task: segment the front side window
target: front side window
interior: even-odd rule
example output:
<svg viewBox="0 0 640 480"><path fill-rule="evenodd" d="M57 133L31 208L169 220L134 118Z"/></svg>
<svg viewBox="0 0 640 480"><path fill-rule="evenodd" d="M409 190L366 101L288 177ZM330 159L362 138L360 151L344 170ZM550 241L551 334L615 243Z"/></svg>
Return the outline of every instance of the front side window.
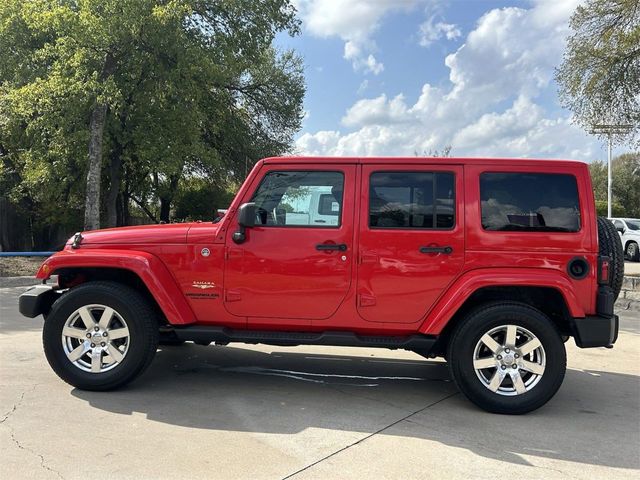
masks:
<svg viewBox="0 0 640 480"><path fill-rule="evenodd" d="M420 172L377 172L372 174L370 178L369 213L369 227L374 228L433 229L449 229L455 226L455 207L454 174L449 172Z"/></svg>
<svg viewBox="0 0 640 480"><path fill-rule="evenodd" d="M495 231L563 232L578 232L581 224L577 183L574 175L562 174L524 173L482 173L480 177L480 186L482 225L484 229Z"/></svg>
<svg viewBox="0 0 640 480"><path fill-rule="evenodd" d="M257 214L256 225L269 226L330 227L336 227L340 225L342 211L344 176L341 172L311 171L272 171L267 174L256 191L252 199L256 206Z"/></svg>

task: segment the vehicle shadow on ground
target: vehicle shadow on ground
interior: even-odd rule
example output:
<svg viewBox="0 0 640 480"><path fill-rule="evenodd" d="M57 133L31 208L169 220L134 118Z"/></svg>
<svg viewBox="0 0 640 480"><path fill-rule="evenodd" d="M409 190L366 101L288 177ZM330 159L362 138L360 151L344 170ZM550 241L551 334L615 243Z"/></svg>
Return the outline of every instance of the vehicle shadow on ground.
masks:
<svg viewBox="0 0 640 480"><path fill-rule="evenodd" d="M381 433L430 440L471 451L480 456L528 466L528 456L631 469L639 468L638 450L640 442L638 399L640 385L638 376L568 369L563 387L553 400L540 410L523 416L494 415L481 411L457 393L445 364L439 361L403 360L375 357L330 355L283 351L268 353L242 348L187 345L160 349L153 364L143 377L125 389L106 393L73 390L72 394L95 408L123 415L141 412L150 420L178 426L204 429L284 434L295 434L309 428L362 432L364 437L414 412L420 412ZM632 419L620 412L634 412Z"/></svg>

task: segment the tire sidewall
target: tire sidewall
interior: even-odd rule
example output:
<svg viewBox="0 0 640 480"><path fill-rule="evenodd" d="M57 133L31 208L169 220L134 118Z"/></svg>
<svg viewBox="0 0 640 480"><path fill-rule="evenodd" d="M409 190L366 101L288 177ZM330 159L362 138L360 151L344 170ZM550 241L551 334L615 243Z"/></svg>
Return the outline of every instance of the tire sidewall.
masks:
<svg viewBox="0 0 640 480"><path fill-rule="evenodd" d="M516 414L526 413L542 406L556 393L562 382L566 368L566 352L562 338L557 329L540 311L527 307L513 307L508 307L482 310L470 317L452 343L449 355L453 375L459 387L470 400L490 412ZM525 328L539 339L544 349L546 362L545 369L541 379L530 391L514 396L505 396L490 391L479 379L473 366L475 348L481 337L494 328L510 324Z"/></svg>
<svg viewBox="0 0 640 480"><path fill-rule="evenodd" d="M114 290L98 285L87 284L75 288L64 294L55 303L45 322L43 330L43 343L46 357L54 371L64 380L72 385L82 388L108 388L112 385L125 383L136 375L146 362L145 338L149 334L143 322L139 321L141 305L134 302L125 302ZM64 350L62 340L62 330L67 320L78 308L91 304L99 304L111 307L124 319L129 330L129 345L127 353L122 362L110 370L102 373L92 373L81 370L68 359Z"/></svg>
<svg viewBox="0 0 640 480"><path fill-rule="evenodd" d="M599 255L610 257L610 280L609 285L614 294L614 299L617 299L621 290L624 273L624 262L626 251L622 243L621 238L612 222L604 217L598 217L597 222L599 251Z"/></svg>

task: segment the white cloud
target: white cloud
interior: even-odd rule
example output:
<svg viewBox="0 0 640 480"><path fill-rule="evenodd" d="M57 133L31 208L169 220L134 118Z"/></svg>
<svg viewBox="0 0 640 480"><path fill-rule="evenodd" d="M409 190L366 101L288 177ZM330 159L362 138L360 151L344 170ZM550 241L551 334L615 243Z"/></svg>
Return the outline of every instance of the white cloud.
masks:
<svg viewBox="0 0 640 480"><path fill-rule="evenodd" d="M510 107L502 113L493 112L484 114L474 122L463 127L455 134L452 143L460 148L467 149L477 149L486 148L486 137L501 138L521 138L526 135L529 130L535 127L542 118L543 112L541 108L526 97L520 95Z"/></svg>
<svg viewBox="0 0 640 480"><path fill-rule="evenodd" d="M403 95L399 95L388 101L384 94L376 98L359 100L348 110L342 121L343 125L349 127L360 127L370 125L383 125L406 122L412 120L408 114L407 109Z"/></svg>
<svg viewBox="0 0 640 480"><path fill-rule="evenodd" d="M341 135L338 131L320 131L314 134L306 133L299 137L296 143L297 150L301 151L308 155L326 155L327 153L335 150L336 146L340 139Z"/></svg>
<svg viewBox="0 0 640 480"><path fill-rule="evenodd" d="M348 132L334 130L303 134L296 142L300 153L331 155L408 155L452 145L454 155L493 156L554 157L591 159L599 152L599 143L571 124L569 116L552 116L536 102L542 94L553 93L553 69L560 61L568 29L567 21L578 0L562 1L536 0L529 9L515 8L494 9L482 16L461 47L446 57L445 63L449 70L450 85L438 87L426 83L416 101L410 104L402 94L391 97L385 95L356 101L346 112L341 122Z"/></svg>
<svg viewBox="0 0 640 480"><path fill-rule="evenodd" d="M435 16L431 16L419 26L419 44L424 47L428 47L433 43L444 37L448 40L454 40L460 37L462 34L459 28L454 24L450 24L442 21L436 22L435 20Z"/></svg>
<svg viewBox="0 0 640 480"><path fill-rule="evenodd" d="M352 63L354 70L376 75L382 72L384 68L383 63L377 60L373 54L377 51L377 46L371 35L379 28L381 19L390 12L397 11L410 10L419 0L294 0L295 5L303 21L305 30L312 35L323 38L338 37L345 41L344 52L344 58Z"/></svg>
<svg viewBox="0 0 640 480"><path fill-rule="evenodd" d="M369 86L369 82L368 79L364 79L360 84L358 88L357 93L359 95L363 95L366 90L367 90Z"/></svg>

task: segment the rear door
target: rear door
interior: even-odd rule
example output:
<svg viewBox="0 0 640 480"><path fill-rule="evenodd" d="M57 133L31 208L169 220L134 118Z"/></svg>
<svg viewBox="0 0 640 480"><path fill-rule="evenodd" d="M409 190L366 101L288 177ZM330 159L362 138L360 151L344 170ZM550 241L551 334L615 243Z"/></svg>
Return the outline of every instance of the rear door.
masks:
<svg viewBox="0 0 640 480"><path fill-rule="evenodd" d="M245 242L238 245L230 238L237 227L237 220L233 219L227 234L227 258L225 266L225 308L234 315L250 317L249 325L271 324L273 318L291 319L277 322L284 325L308 325L311 319L325 319L331 316L343 301L351 285L352 275L353 224L356 169L354 165L333 165L317 166L288 164L266 166L263 174L241 202L255 202L257 209L256 227L247 229Z"/></svg>
<svg viewBox="0 0 640 480"><path fill-rule="evenodd" d="M462 166L424 165L396 165L390 166L364 165L362 175L362 196L360 215L360 255L357 276L358 312L366 321L409 323L420 321L445 289L461 271L464 263L463 170Z"/></svg>

